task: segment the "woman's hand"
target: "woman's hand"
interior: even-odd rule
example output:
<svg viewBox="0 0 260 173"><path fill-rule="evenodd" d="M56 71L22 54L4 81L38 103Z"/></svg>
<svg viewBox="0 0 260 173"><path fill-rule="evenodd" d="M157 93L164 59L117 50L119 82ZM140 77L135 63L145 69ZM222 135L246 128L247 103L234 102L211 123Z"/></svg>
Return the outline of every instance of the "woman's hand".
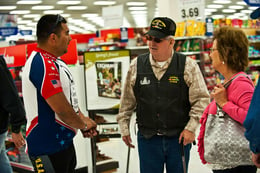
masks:
<svg viewBox="0 0 260 173"><path fill-rule="evenodd" d="M211 98L215 99L215 101L221 108L228 102L227 95L225 87L222 84L218 84L217 87L216 85L210 95L211 97Z"/></svg>

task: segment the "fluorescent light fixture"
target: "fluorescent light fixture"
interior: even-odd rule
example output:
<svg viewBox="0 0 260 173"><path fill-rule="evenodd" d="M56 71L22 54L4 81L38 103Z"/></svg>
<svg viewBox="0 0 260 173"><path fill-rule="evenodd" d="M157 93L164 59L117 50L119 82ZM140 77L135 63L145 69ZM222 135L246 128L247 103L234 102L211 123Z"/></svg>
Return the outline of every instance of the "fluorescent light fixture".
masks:
<svg viewBox="0 0 260 173"><path fill-rule="evenodd" d="M11 13L9 14L29 14L31 12L28 10L14 10L9 12Z"/></svg>
<svg viewBox="0 0 260 173"><path fill-rule="evenodd" d="M127 9L132 11L133 10L138 11L147 10L147 7L130 7Z"/></svg>
<svg viewBox="0 0 260 173"><path fill-rule="evenodd" d="M19 20L18 19L17 24L25 24L32 23L32 20Z"/></svg>
<svg viewBox="0 0 260 173"><path fill-rule="evenodd" d="M245 7L237 5L236 5L232 5L227 8L234 9L243 9Z"/></svg>
<svg viewBox="0 0 260 173"><path fill-rule="evenodd" d="M218 4L228 4L232 2L229 0L214 0L213 3Z"/></svg>
<svg viewBox="0 0 260 173"><path fill-rule="evenodd" d="M223 8L223 5L215 4L211 4L206 6L208 7L206 8L214 8L212 9L219 8Z"/></svg>
<svg viewBox="0 0 260 173"><path fill-rule="evenodd" d="M127 2L126 5L129 6L143 6L147 4L146 2Z"/></svg>
<svg viewBox="0 0 260 173"><path fill-rule="evenodd" d="M97 17L99 15L96 13L87 13L83 14L80 16L88 18L89 17Z"/></svg>
<svg viewBox="0 0 260 173"><path fill-rule="evenodd" d="M68 5L67 10L83 10L87 9L87 6L69 6Z"/></svg>
<svg viewBox="0 0 260 173"><path fill-rule="evenodd" d="M244 16L246 14L242 13L235 13L232 15L239 16Z"/></svg>
<svg viewBox="0 0 260 173"><path fill-rule="evenodd" d="M54 6L48 5L41 5L37 6L34 6L30 9L35 10L50 10L54 8Z"/></svg>
<svg viewBox="0 0 260 173"><path fill-rule="evenodd" d="M30 22L32 23L28 23L27 26L31 26L36 27L37 23L38 22Z"/></svg>
<svg viewBox="0 0 260 173"><path fill-rule="evenodd" d="M39 4L43 2L40 0L20 0L19 2L18 0L16 4Z"/></svg>
<svg viewBox="0 0 260 173"><path fill-rule="evenodd" d="M247 8L250 10L254 10L260 7L252 6Z"/></svg>
<svg viewBox="0 0 260 173"><path fill-rule="evenodd" d="M237 19L239 17L232 15L225 17L228 19Z"/></svg>
<svg viewBox="0 0 260 173"><path fill-rule="evenodd" d="M62 17L67 18L71 16L71 14L67 14L63 13L62 15L61 13Z"/></svg>
<svg viewBox="0 0 260 173"><path fill-rule="evenodd" d="M33 18L40 17L40 15L38 14L26 14L22 16L24 17L22 18Z"/></svg>
<svg viewBox="0 0 260 173"><path fill-rule="evenodd" d="M211 16L214 20L215 19L225 18L225 16L223 15L213 15Z"/></svg>
<svg viewBox="0 0 260 173"><path fill-rule="evenodd" d="M245 14L249 14L252 13L252 10L241 10L240 12Z"/></svg>
<svg viewBox="0 0 260 173"><path fill-rule="evenodd" d="M236 12L236 10L232 9L223 9L222 12L225 13L232 13Z"/></svg>
<svg viewBox="0 0 260 173"><path fill-rule="evenodd" d="M206 16L209 16L213 14L210 12L204 12L205 17Z"/></svg>
<svg viewBox="0 0 260 173"><path fill-rule="evenodd" d="M116 1L96 1L92 4L97 5L112 5L116 4Z"/></svg>
<svg viewBox="0 0 260 173"><path fill-rule="evenodd" d="M13 10L17 8L17 6L0 6L0 10Z"/></svg>
<svg viewBox="0 0 260 173"><path fill-rule="evenodd" d="M208 10L208 8L203 10L206 12L216 12L217 10L218 9L213 9L209 8Z"/></svg>
<svg viewBox="0 0 260 173"><path fill-rule="evenodd" d="M130 11L130 12L132 15L139 14L147 14L147 11Z"/></svg>
<svg viewBox="0 0 260 173"><path fill-rule="evenodd" d="M59 14L63 13L63 10L46 10L48 11L43 11L44 14Z"/></svg>
<svg viewBox="0 0 260 173"><path fill-rule="evenodd" d="M235 3L239 5L243 5L247 6L247 4L243 1L240 1L238 2Z"/></svg>
<svg viewBox="0 0 260 173"><path fill-rule="evenodd" d="M60 0L62 1L58 1L57 4L64 5L76 5L81 3L81 1L79 0Z"/></svg>

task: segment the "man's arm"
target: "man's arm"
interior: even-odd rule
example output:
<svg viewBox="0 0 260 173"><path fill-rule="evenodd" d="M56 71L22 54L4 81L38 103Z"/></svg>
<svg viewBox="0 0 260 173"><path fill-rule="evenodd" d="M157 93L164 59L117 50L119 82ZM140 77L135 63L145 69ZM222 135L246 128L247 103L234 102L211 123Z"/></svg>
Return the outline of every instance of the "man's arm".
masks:
<svg viewBox="0 0 260 173"><path fill-rule="evenodd" d="M67 100L66 97L63 92L59 92L59 93L53 95L46 99L46 101L55 113L57 113L57 114L61 120L72 127L79 129L83 129L88 130L96 127L96 123L93 122L95 121L90 121L89 119L85 118L82 116L77 115L77 114L71 106ZM87 126L87 129L84 128Z"/></svg>

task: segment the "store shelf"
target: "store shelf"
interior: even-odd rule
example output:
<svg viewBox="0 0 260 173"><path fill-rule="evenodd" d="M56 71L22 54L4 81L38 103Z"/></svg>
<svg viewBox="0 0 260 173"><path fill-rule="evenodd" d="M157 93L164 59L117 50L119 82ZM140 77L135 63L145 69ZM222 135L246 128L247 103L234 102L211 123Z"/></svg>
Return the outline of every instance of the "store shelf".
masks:
<svg viewBox="0 0 260 173"><path fill-rule="evenodd" d="M117 161L111 160L107 160L105 161L97 162L96 165L97 163L96 168L96 172L99 173L104 172L110 170L114 170L118 168L119 168L119 162Z"/></svg>
<svg viewBox="0 0 260 173"><path fill-rule="evenodd" d="M176 37L173 39L177 40L181 40L194 39L205 39L209 37L205 36L191 36L189 37L185 36L183 37Z"/></svg>

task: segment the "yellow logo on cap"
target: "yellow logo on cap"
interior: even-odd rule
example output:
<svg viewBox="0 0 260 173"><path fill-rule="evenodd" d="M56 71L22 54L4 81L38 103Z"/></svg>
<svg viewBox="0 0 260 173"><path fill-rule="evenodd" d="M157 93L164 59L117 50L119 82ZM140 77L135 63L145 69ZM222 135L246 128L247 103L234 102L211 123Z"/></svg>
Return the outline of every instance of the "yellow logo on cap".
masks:
<svg viewBox="0 0 260 173"><path fill-rule="evenodd" d="M170 83L178 83L179 79L177 76L170 76L169 79L168 79Z"/></svg>
<svg viewBox="0 0 260 173"><path fill-rule="evenodd" d="M164 27L165 29L166 25L163 21L162 21L158 19L152 21L152 26L153 28L162 29Z"/></svg>

